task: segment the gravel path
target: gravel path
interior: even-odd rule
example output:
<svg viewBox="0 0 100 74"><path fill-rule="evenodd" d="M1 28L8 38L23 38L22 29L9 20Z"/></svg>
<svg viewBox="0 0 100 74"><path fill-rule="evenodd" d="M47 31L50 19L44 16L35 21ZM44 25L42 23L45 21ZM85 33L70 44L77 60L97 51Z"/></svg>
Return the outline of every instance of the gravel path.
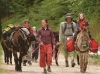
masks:
<svg viewBox="0 0 100 74"><path fill-rule="evenodd" d="M43 69L39 67L39 63L34 63L33 61L32 66L29 66L27 63L27 66L22 66L22 68L23 72L16 72L14 69L14 63L13 61L13 65L8 65L4 63L4 60L2 66L6 72L2 74L43 74L42 71L43 73ZM64 58L62 54L60 54L59 57L59 65L61 66L56 66L55 63L54 59L51 67L52 71L51 73L47 73L50 74L81 74L83 73L80 73L80 68L77 64L73 69L71 66L67 68L65 66ZM100 74L100 66L98 65L88 65L87 72L83 74L99 74ZM2 58L3 60L3 57Z"/></svg>

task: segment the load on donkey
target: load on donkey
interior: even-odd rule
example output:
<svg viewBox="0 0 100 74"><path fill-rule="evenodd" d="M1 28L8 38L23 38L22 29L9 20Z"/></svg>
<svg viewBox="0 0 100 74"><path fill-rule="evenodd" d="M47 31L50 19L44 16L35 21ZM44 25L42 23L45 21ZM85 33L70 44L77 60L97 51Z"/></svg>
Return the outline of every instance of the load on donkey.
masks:
<svg viewBox="0 0 100 74"><path fill-rule="evenodd" d="M11 41L11 35L12 31L17 30L14 28L16 27L11 24L9 24L3 31L1 40L1 44L4 52L4 57L5 63L9 64L9 60L11 65L12 63L12 52L10 48L11 48L11 47L10 43L11 45L10 39Z"/></svg>
<svg viewBox="0 0 100 74"><path fill-rule="evenodd" d="M28 49L32 40L33 42L35 40L35 36L33 35L32 34L28 40L28 36L26 35L24 30L19 27L15 27L13 31L11 31L10 36L10 40L7 40L7 37L6 40L10 43L5 44L3 41L2 44L4 44L8 46L8 44L10 44L8 48L9 51L9 47L10 48L13 54L15 63L15 69L16 71L20 71L21 72L22 71L21 67L22 59L23 56L27 55ZM18 58L17 52L19 52L19 56ZM27 28L26 27L26 29L27 29ZM7 30L7 32L8 32L8 31Z"/></svg>

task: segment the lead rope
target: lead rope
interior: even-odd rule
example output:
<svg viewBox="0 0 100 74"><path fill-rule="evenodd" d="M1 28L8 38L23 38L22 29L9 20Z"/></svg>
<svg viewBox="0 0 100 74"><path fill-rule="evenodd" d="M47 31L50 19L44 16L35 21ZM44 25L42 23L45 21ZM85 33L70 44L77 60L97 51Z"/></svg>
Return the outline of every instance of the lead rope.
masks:
<svg viewBox="0 0 100 74"><path fill-rule="evenodd" d="M33 48L35 48L33 54L39 47L39 45L36 49L35 46L35 42Z"/></svg>

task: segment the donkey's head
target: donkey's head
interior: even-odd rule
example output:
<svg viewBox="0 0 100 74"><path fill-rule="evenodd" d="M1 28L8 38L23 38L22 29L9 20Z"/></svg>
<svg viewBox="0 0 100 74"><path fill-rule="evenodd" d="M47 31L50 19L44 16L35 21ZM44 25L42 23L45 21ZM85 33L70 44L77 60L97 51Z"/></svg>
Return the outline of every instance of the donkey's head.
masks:
<svg viewBox="0 0 100 74"><path fill-rule="evenodd" d="M83 25L81 32L81 39L82 43L81 43L83 48L89 47L89 38L88 29L84 26Z"/></svg>
<svg viewBox="0 0 100 74"><path fill-rule="evenodd" d="M83 26L81 31L78 36L77 41L77 45L79 49L83 51L84 50L90 49L89 48L89 40L88 29L84 26Z"/></svg>

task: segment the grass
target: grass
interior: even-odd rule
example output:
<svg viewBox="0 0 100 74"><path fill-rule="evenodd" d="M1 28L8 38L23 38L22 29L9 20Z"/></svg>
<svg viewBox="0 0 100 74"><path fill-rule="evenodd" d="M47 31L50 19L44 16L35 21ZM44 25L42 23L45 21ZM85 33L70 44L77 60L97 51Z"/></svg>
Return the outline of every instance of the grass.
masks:
<svg viewBox="0 0 100 74"><path fill-rule="evenodd" d="M89 56L89 63L95 65L100 65L100 56Z"/></svg>
<svg viewBox="0 0 100 74"><path fill-rule="evenodd" d="M3 74L4 71L1 65L2 65L2 57L0 57L0 74ZM2 53L2 48L0 43L0 56L4 55Z"/></svg>

